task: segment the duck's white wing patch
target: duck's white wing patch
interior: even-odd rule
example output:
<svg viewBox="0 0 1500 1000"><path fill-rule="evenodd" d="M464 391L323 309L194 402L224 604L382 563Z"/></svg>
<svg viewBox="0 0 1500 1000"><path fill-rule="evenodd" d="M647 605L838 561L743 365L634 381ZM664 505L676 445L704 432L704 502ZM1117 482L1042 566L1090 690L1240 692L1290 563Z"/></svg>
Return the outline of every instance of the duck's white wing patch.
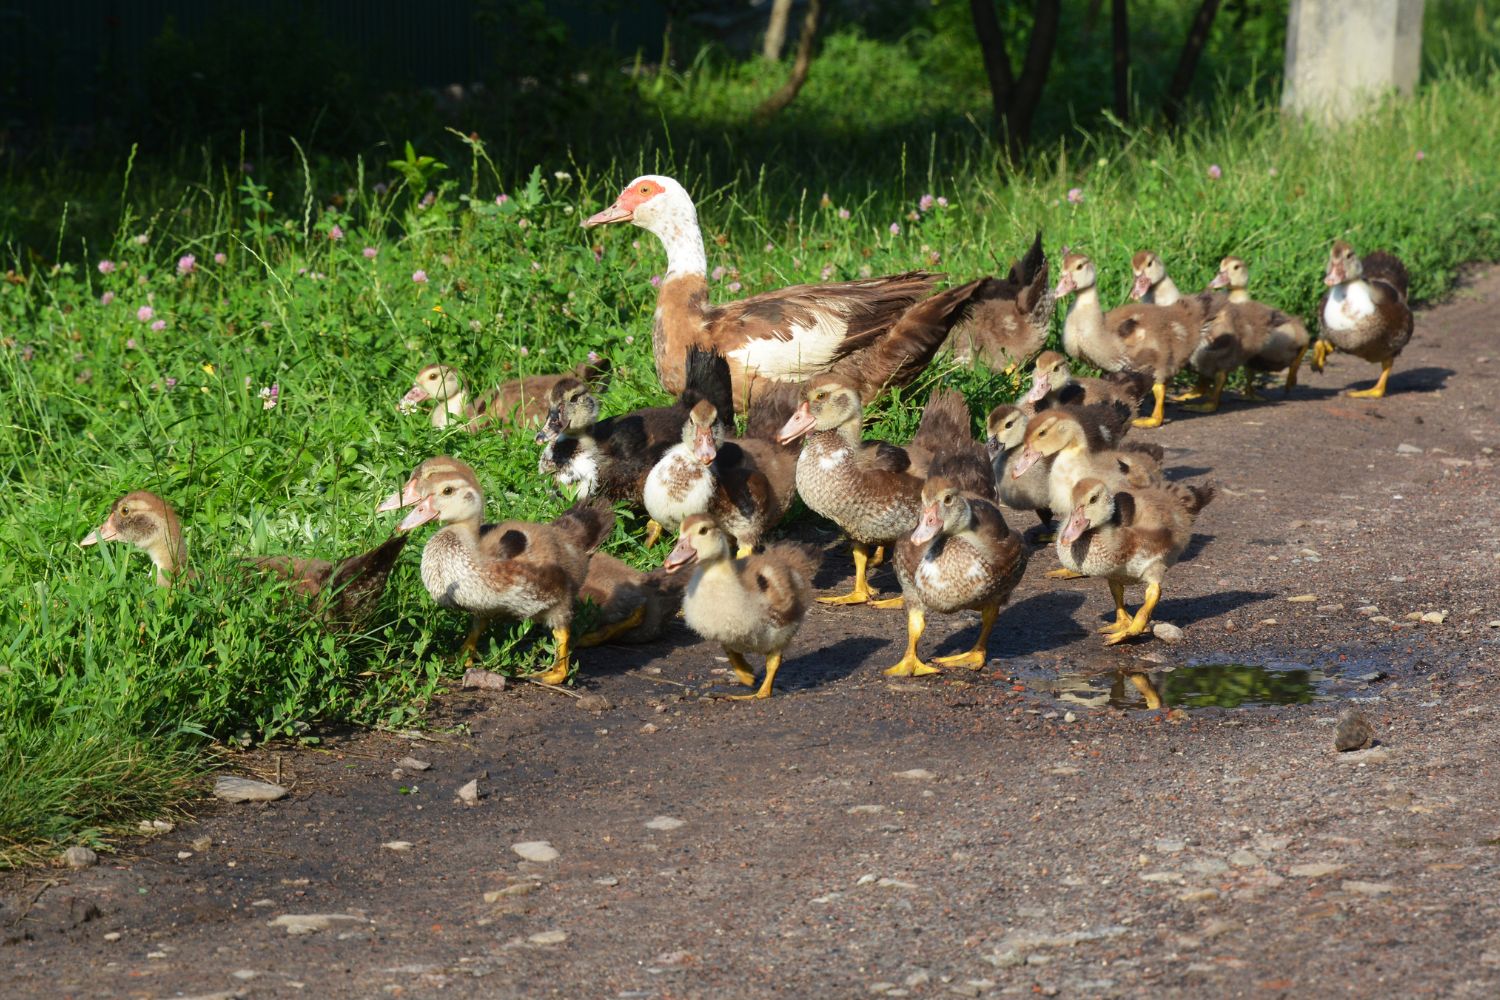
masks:
<svg viewBox="0 0 1500 1000"><path fill-rule="evenodd" d="M740 347L728 352L728 357L738 362L748 373L782 381L800 381L826 368L836 354L848 330L848 319L831 311L821 310L816 313L816 322L810 325L792 325L784 335L750 339Z"/></svg>
<svg viewBox="0 0 1500 1000"><path fill-rule="evenodd" d="M1334 287L1330 293L1323 311L1323 324L1330 330L1349 330L1358 325L1361 320L1375 312L1376 308L1367 285L1358 280L1344 285Z"/></svg>

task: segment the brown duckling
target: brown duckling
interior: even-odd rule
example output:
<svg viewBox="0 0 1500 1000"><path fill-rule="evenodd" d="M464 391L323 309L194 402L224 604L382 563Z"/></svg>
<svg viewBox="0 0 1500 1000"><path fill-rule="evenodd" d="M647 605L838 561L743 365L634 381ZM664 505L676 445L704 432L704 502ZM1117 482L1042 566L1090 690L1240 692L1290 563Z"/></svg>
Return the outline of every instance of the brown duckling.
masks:
<svg viewBox="0 0 1500 1000"><path fill-rule="evenodd" d="M1249 267L1242 258L1230 256L1223 259L1210 287L1214 289L1228 288L1228 303L1249 322L1265 329L1260 350L1247 361L1247 399L1258 400L1253 373L1269 373L1286 370L1284 392L1288 393L1296 384L1300 365L1310 343L1308 331L1300 318L1252 299L1248 291Z"/></svg>
<svg viewBox="0 0 1500 1000"><path fill-rule="evenodd" d="M1106 374L1103 378L1081 377L1073 375L1067 356L1056 351L1044 351L1037 355L1034 363L1031 388L1022 401L1022 407L1029 411L1028 416L1058 405L1120 404L1126 407L1133 414L1152 389L1151 374L1126 370Z"/></svg>
<svg viewBox="0 0 1500 1000"><path fill-rule="evenodd" d="M1072 488L1084 478L1097 478L1113 485L1141 487L1163 483L1160 464L1164 454L1159 446L1108 439L1099 422L1083 419L1067 409L1046 411L1028 424L1022 453L1010 467L1011 477L1020 478L1035 464L1051 457L1048 479L1048 505L1055 514L1072 509ZM1077 572L1065 567L1046 573L1048 577L1061 579L1076 578Z"/></svg>
<svg viewBox="0 0 1500 1000"><path fill-rule="evenodd" d="M631 643L649 642L659 636L664 623L676 614L681 602L682 582L661 572L643 573L601 551L595 551L589 560L587 573L578 594L579 600L591 600L598 608L593 631L573 639L574 648L587 648L608 642ZM447 456L437 456L420 462L402 489L385 498L377 508L377 512L385 512L415 505L431 490L431 482L468 467L458 460ZM505 531L497 524L489 523L480 525L478 547L482 554L496 558L501 556ZM505 528L516 529L513 522Z"/></svg>
<svg viewBox="0 0 1500 1000"><path fill-rule="evenodd" d="M1188 545L1196 516L1215 496L1214 486L1171 486L1118 488L1093 477L1076 482L1072 492L1071 516L1055 542L1058 556L1063 565L1082 575L1106 578L1116 609L1116 620L1103 630L1108 635L1107 644L1114 645L1145 632L1161 595L1163 577ZM1146 584L1145 599L1133 617L1125 608L1125 587L1139 583Z"/></svg>
<svg viewBox="0 0 1500 1000"><path fill-rule="evenodd" d="M1105 314L1099 302L1094 263L1084 254L1070 253L1064 258L1062 273L1056 292L1057 298L1076 293L1064 322L1063 348L1072 357L1081 357L1111 373L1129 369L1151 375L1154 404L1151 416L1135 420L1138 427L1159 427L1164 421L1165 384L1184 367L1221 305L1208 296L1184 297L1170 306L1136 304L1121 306Z"/></svg>
<svg viewBox="0 0 1500 1000"><path fill-rule="evenodd" d="M570 631L577 597L585 579L591 554L613 529L614 513L603 504L577 504L549 524L512 521L495 526L496 542L481 546L484 495L472 468L448 457L449 468L416 482L416 489L423 494L397 528L404 533L436 518L443 526L424 546L421 567L422 583L439 606L470 612L474 621L461 650L465 660L471 659L480 637L496 617L540 621L551 629L557 647L553 666L536 677L542 684L563 684L570 671Z"/></svg>
<svg viewBox="0 0 1500 1000"><path fill-rule="evenodd" d="M782 428L778 439L786 444L806 437L797 465L797 490L806 506L837 524L851 538L855 569L854 587L848 595L818 598L820 602L834 604L863 604L885 608L901 606L901 597L875 601L866 576L872 547L888 545L915 528L919 516L922 478L912 470L913 458L906 450L882 441L862 440L863 409L858 390L854 382L835 376L821 376L808 382L802 404ZM970 418L963 397L952 391L934 390L910 447L930 455L942 452L941 442L971 439Z"/></svg>
<svg viewBox="0 0 1500 1000"><path fill-rule="evenodd" d="M1041 243L1041 230L1022 259L1013 262L1006 278L992 277L984 279L974 293L962 319L955 325L945 346L959 363L970 364L977 359L993 370L1012 370L1042 347L1047 335L1054 305L1048 265Z"/></svg>
<svg viewBox="0 0 1500 1000"><path fill-rule="evenodd" d="M372 620L396 560L405 545L405 537L397 534L370 551L334 561L284 555L245 557L246 569L274 575L289 582L299 594L311 600L318 613L333 624L361 628ZM132 491L116 501L105 521L78 543L84 547L107 541L123 541L146 552L156 567L156 584L168 587L195 576L189 566L179 518L170 504L149 491Z"/></svg>
<svg viewBox="0 0 1500 1000"><path fill-rule="evenodd" d="M785 649L800 628L810 606L812 582L817 563L815 554L802 544L778 541L761 554L732 559L729 538L704 515L692 515L684 521L679 539L663 567L672 573L690 565L695 566L683 600L684 621L703 639L721 644L741 684L755 687L755 675L743 654L758 653L766 656L765 676L755 693L735 698L770 698Z"/></svg>
<svg viewBox="0 0 1500 1000"><path fill-rule="evenodd" d="M1130 298L1148 305L1173 306L1183 297L1170 277L1160 256L1148 249L1136 253L1132 259L1133 281Z"/></svg>
<svg viewBox="0 0 1500 1000"><path fill-rule="evenodd" d="M576 380L567 380L554 387L552 408L536 440L548 442L538 463L541 473L552 476L559 485L576 485L582 498L597 497L610 501L627 501L643 509L645 480L666 451L681 441L686 417L697 401L708 400L719 415L733 415L728 366L722 354L690 347L686 364L687 385L674 406L646 408L599 420L598 400L587 386Z"/></svg>
<svg viewBox="0 0 1500 1000"><path fill-rule="evenodd" d="M1023 453L1026 433L1030 420L1025 409L1002 403L988 414L986 447L991 458L997 497L1003 505L1013 510L1031 510L1036 512L1045 528L1052 519L1050 477L1053 454L1031 458L1030 465L1018 474L1012 474ZM1086 438L1106 447L1118 442L1128 430L1133 407L1117 400L1112 403L1062 406L1052 408L1070 415L1084 427ZM1044 534L1042 541L1052 541L1051 534Z"/></svg>
<svg viewBox="0 0 1500 1000"><path fill-rule="evenodd" d="M570 373L532 376L509 380L471 399L467 382L455 368L441 364L428 365L419 372L413 385L400 402L402 410L410 410L429 400L437 403L431 411L430 420L434 427L443 428L461 419L465 430L475 432L492 423L519 426L538 426L544 421L550 407L549 396L555 385L564 380L582 381L600 393L607 387L611 369L608 359L595 359L578 365Z"/></svg>
<svg viewBox="0 0 1500 1000"><path fill-rule="evenodd" d="M1320 337L1314 348L1313 369L1321 373L1329 355L1340 350L1381 365L1381 374L1373 387L1348 393L1351 397L1380 398L1385 394L1388 378L1394 362L1411 338L1414 324L1408 303L1409 275L1403 262L1393 254L1379 251L1360 257L1346 241L1334 242L1324 280L1330 289L1319 304Z"/></svg>
<svg viewBox="0 0 1500 1000"><path fill-rule="evenodd" d="M957 452L940 459L936 473L922 487L920 520L915 530L895 543L894 566L902 587L908 619L908 644L903 658L884 673L895 676L915 676L937 672L940 666L964 666L977 671L986 663L988 640L1001 606L1007 602L1024 571L1030 553L1018 533L1011 530L994 504L994 484L987 465L979 455ZM981 627L974 646L964 653L934 658L931 664L922 661L916 652L930 612L949 614L964 610L981 611Z"/></svg>

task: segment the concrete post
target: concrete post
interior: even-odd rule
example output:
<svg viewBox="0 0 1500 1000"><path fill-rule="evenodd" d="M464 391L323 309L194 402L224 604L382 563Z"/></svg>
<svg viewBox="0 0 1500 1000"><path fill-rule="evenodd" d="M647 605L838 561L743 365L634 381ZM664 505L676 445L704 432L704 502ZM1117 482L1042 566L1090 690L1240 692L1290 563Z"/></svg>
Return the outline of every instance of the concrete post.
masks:
<svg viewBox="0 0 1500 1000"><path fill-rule="evenodd" d="M1283 109L1332 121L1342 121L1356 116L1376 99L1394 89L1409 96L1419 76L1424 0L1292 0L1288 20Z"/></svg>

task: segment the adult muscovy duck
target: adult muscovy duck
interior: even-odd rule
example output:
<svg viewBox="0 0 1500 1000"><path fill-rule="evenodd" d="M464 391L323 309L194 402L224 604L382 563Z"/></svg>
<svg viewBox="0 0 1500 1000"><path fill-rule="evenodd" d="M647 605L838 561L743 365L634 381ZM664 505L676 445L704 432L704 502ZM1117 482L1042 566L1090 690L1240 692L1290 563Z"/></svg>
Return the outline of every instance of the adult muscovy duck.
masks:
<svg viewBox="0 0 1500 1000"><path fill-rule="evenodd" d="M981 282L974 282L928 297L939 275L921 271L857 281L791 286L719 306L709 303L706 252L694 204L683 186L669 177L648 174L631 182L611 206L584 221L585 228L628 221L655 234L666 249L669 264L660 288L653 326L653 347L658 376L667 392L680 393L684 383L683 359L688 346L712 347L724 354L730 363L736 408L743 411L760 381L801 382L814 375L832 371L855 383L863 400L871 400L890 386L905 385L917 377L945 341Z"/></svg>

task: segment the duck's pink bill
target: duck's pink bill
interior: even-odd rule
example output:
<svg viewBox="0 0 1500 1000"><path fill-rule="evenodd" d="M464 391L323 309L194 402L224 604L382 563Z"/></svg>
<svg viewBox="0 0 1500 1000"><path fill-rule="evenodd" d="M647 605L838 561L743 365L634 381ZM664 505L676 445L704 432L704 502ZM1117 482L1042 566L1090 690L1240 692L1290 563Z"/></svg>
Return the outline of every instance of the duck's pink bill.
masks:
<svg viewBox="0 0 1500 1000"><path fill-rule="evenodd" d="M782 444L789 444L809 432L816 425L816 420L811 413L809 404L804 401L780 429L777 434L777 441Z"/></svg>
<svg viewBox="0 0 1500 1000"><path fill-rule="evenodd" d="M409 531L436 518L439 514L432 503L431 497L423 497L420 501L397 526L397 530L401 532Z"/></svg>
<svg viewBox="0 0 1500 1000"><path fill-rule="evenodd" d="M685 536L680 538L677 544L664 562L663 567L668 573L672 573L696 560L698 555Z"/></svg>
<svg viewBox="0 0 1500 1000"><path fill-rule="evenodd" d="M1047 394L1050 390L1050 383L1039 378L1034 374L1032 386L1025 399L1026 403L1034 404L1041 401Z"/></svg>
<svg viewBox="0 0 1500 1000"><path fill-rule="evenodd" d="M401 403L405 405L410 405L423 402L431 398L429 393L419 385L414 385L402 398Z"/></svg>
<svg viewBox="0 0 1500 1000"><path fill-rule="evenodd" d="M929 541L937 535L942 525L942 520L937 506L933 505L924 509L917 527L912 533L910 537L911 542L915 544L923 544Z"/></svg>
<svg viewBox="0 0 1500 1000"><path fill-rule="evenodd" d="M1079 538L1087 527L1087 515L1084 508L1078 507L1073 513L1065 528L1058 536L1058 541L1063 544L1070 544Z"/></svg>
<svg viewBox="0 0 1500 1000"><path fill-rule="evenodd" d="M81 547L87 547L92 546L100 542L116 540L119 536L111 520L107 520L87 535L77 544Z"/></svg>
<svg viewBox="0 0 1500 1000"><path fill-rule="evenodd" d="M1130 294L1131 299L1140 300L1149 290L1151 286L1150 278L1147 275L1143 274L1136 277Z"/></svg>
<svg viewBox="0 0 1500 1000"><path fill-rule="evenodd" d="M1012 478L1018 478L1023 474L1042 457L1041 453L1027 446L1021 453L1012 469Z"/></svg>
<svg viewBox="0 0 1500 1000"><path fill-rule="evenodd" d="M633 212L621 206L617 203L601 211L590 217L583 222L583 227L588 228L611 223L632 220Z"/></svg>

